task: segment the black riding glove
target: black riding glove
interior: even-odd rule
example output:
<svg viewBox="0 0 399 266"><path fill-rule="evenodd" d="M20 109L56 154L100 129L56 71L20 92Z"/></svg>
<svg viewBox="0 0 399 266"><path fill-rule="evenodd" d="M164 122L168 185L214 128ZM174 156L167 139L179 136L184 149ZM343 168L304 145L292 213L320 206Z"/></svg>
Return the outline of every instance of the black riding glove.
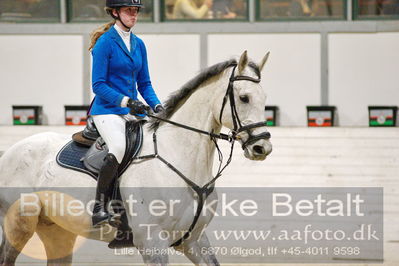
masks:
<svg viewBox="0 0 399 266"><path fill-rule="evenodd" d="M130 109L130 114L135 115L139 115L146 114L146 110L145 106L141 101L137 100L135 100L129 99L128 104L127 102L127 107L131 108Z"/></svg>
<svg viewBox="0 0 399 266"><path fill-rule="evenodd" d="M156 106L154 110L155 113L159 113L165 111L164 107L160 104Z"/></svg>

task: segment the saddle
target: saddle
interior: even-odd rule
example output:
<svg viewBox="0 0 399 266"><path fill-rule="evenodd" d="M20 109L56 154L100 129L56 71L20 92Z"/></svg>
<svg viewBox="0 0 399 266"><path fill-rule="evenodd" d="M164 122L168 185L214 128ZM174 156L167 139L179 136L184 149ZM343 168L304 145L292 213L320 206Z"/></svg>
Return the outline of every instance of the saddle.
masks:
<svg viewBox="0 0 399 266"><path fill-rule="evenodd" d="M84 130L73 134L72 140L65 145L59 152L56 158L58 164L63 167L85 173L91 176L96 180L98 179L98 174L103 164L104 159L108 152L108 147L98 132L91 117L87 121L87 125ZM118 171L118 177L121 176L130 164L133 159L138 155L141 149L143 140L143 131L142 126L145 121L130 121L126 123L126 150Z"/></svg>
<svg viewBox="0 0 399 266"><path fill-rule="evenodd" d="M61 166L70 169L85 173L97 180L99 171L103 165L104 159L108 152L108 147L96 129L93 119L90 116L87 121L87 125L84 130L73 134L72 140L65 145L58 153L56 159L57 163ZM121 201L121 196L119 186L120 177L139 153L141 149L143 141L143 125L146 121L131 121L126 123L126 150L122 161L118 170L118 178L112 188L112 199ZM110 242L109 248L116 248L131 247L133 243L133 235L129 226L125 210L123 206L113 206L114 212L121 214L121 222L118 228L118 234L116 239Z"/></svg>

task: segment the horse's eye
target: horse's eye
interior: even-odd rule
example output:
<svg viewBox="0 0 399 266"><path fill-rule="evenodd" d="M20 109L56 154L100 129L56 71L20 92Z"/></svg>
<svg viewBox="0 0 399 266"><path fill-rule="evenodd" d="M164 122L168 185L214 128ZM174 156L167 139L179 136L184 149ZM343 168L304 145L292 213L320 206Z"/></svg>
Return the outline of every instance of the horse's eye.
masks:
<svg viewBox="0 0 399 266"><path fill-rule="evenodd" d="M245 103L249 103L249 97L245 95L239 97L241 101Z"/></svg>

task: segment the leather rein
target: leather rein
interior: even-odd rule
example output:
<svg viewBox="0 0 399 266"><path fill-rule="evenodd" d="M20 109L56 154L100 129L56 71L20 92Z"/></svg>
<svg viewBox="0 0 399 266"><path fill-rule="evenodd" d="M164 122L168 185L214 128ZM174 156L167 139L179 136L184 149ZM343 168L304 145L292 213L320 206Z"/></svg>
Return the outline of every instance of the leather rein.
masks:
<svg viewBox="0 0 399 266"><path fill-rule="evenodd" d="M221 176L223 171L231 163L235 140L242 139L238 134L245 131L248 135L248 139L242 143L242 148L244 149L249 145L261 139L268 139L271 137L269 132L265 132L255 135L250 132L251 129L262 127L266 127L266 121L244 125L243 126L239 118L235 102L233 85L235 81L240 81L244 80L258 83L262 80L246 76L234 76L237 65L236 63L231 65L233 68L229 81L225 96L224 96L219 119L220 124L222 124L222 115L228 99L229 99L233 123L233 129L230 134L216 133L206 131L185 125L149 114L146 115L151 118L183 128L192 131L209 136L214 143L219 155L219 166L217 174L207 183L201 187L196 184L188 178L170 163L158 154L156 131L156 129L153 134L154 154L137 157L136 159L158 159L183 179L191 189L195 191L198 196L198 201L196 213L192 223L187 231L182 238L172 244L172 247L179 245L190 236L201 214L205 202L207 198L213 191L216 180ZM223 155L217 143L217 139L228 140L231 144L229 157L224 166L222 168L223 160Z"/></svg>

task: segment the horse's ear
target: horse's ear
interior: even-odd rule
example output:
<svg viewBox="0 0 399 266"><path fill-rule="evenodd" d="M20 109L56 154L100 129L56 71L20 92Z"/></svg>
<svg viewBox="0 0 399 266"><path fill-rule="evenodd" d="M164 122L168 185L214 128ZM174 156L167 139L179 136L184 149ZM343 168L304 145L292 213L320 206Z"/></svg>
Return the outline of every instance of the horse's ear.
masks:
<svg viewBox="0 0 399 266"><path fill-rule="evenodd" d="M238 72L241 73L242 73L246 66L247 66L248 62L247 50L246 52L246 49L242 55L241 55L238 65Z"/></svg>
<svg viewBox="0 0 399 266"><path fill-rule="evenodd" d="M260 65L258 65L261 72L262 72L263 69L267 61L270 54L270 52L267 52L267 53L263 58L259 64Z"/></svg>

